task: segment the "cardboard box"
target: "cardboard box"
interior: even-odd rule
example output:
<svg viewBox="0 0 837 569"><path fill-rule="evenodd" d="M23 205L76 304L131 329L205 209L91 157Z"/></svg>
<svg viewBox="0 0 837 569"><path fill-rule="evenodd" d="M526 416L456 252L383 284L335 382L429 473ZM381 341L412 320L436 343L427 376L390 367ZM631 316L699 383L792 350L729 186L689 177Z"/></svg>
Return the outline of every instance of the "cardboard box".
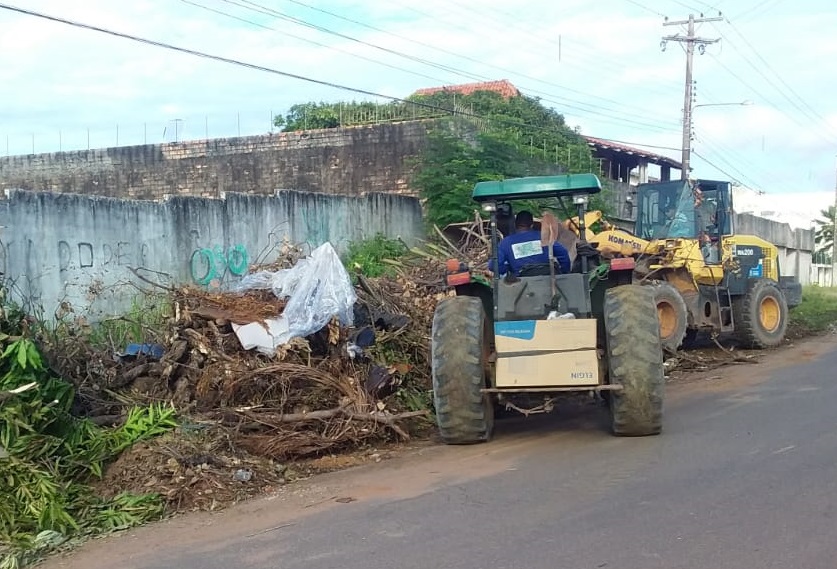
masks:
<svg viewBox="0 0 837 569"><path fill-rule="evenodd" d="M495 384L497 388L530 388L584 386L594 386L599 384L599 363L596 349L566 352L544 353L506 357L498 357L496 364L496 373Z"/></svg>
<svg viewBox="0 0 837 569"><path fill-rule="evenodd" d="M593 386L599 384L599 364L596 346L596 331L597 321L593 319L559 319L551 320L501 322L495 323L495 341L497 352L495 385L499 388L506 387L524 388L586 386Z"/></svg>
<svg viewBox="0 0 837 569"><path fill-rule="evenodd" d="M498 355L511 354L576 350L587 348L595 349L596 345L597 321L593 319L558 319L554 320L533 320L498 322L494 324L495 332L495 342Z"/></svg>

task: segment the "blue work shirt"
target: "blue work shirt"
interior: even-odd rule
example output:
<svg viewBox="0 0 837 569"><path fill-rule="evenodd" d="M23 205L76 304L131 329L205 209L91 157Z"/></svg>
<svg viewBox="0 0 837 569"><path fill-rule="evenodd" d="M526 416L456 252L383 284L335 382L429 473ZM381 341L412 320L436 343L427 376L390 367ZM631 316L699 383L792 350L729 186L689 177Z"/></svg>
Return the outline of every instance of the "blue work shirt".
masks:
<svg viewBox="0 0 837 569"><path fill-rule="evenodd" d="M530 230L509 235L501 241L498 248L499 274L504 276L510 269L513 275L519 274L520 269L526 265L533 264L549 264L549 258L546 246L541 246L541 233L537 230ZM553 246L553 254L559 265L561 273L566 274L570 272L571 266L569 254L565 247L556 241Z"/></svg>

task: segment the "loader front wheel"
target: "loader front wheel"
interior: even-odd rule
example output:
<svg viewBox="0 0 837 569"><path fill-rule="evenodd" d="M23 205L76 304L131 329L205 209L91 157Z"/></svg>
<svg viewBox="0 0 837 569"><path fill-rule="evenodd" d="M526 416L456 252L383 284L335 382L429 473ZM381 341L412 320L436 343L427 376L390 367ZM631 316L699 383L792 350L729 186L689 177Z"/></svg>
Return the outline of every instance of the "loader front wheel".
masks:
<svg viewBox="0 0 837 569"><path fill-rule="evenodd" d="M733 319L736 330L736 337L748 347L761 349L776 347L781 343L785 335L788 323L788 309L785 297L775 281L764 279L753 282L744 296L735 298L733 302Z"/></svg>
<svg viewBox="0 0 837 569"><path fill-rule="evenodd" d="M488 355L488 336L487 321L481 299L462 296L449 298L441 301L435 311L432 326L431 359L434 403L437 423L442 440L447 444L470 444L489 441L493 433L494 419L494 404L489 394L481 392L486 385L486 362Z"/></svg>
<svg viewBox="0 0 837 569"><path fill-rule="evenodd" d="M662 427L664 387L663 350L659 332L660 328L659 319L655 306L655 297L652 288L638 285L625 285L608 289L605 294L604 307L604 321L607 338L608 383L622 388L610 393L610 408L613 433L618 436L645 436L660 434Z"/></svg>
<svg viewBox="0 0 837 569"><path fill-rule="evenodd" d="M687 333L687 325L688 313L685 301L676 288L668 282L658 281L650 285L654 292L655 302L660 324L660 335L663 347L667 352L675 353L681 346Z"/></svg>

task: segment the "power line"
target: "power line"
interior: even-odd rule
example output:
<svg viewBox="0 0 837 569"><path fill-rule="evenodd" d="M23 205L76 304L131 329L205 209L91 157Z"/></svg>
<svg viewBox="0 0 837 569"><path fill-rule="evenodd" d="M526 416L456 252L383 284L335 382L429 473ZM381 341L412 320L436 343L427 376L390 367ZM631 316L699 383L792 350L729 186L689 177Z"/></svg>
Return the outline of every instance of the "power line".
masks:
<svg viewBox="0 0 837 569"><path fill-rule="evenodd" d="M0 3L0 9L40 18L46 20L108 35L185 54L242 67L249 69L316 84L372 97L385 99L395 102L407 103L422 108L454 114L464 117L485 120L490 120L495 123L528 128L545 132L553 132L550 128L517 121L486 117L462 110L454 110L427 103L412 101L363 89L283 71L268 67L178 46L109 29L14 6Z"/></svg>
<svg viewBox="0 0 837 569"><path fill-rule="evenodd" d="M500 38L508 35L509 25L527 33L527 40L519 44L515 44L515 49L542 56L543 52L529 47L532 41L540 42L544 46L553 51L557 48L559 54L573 51L573 47L584 52L594 53L592 62L583 64L576 63L567 57L559 58L560 65L565 65L576 68L588 73L591 68L611 69L621 74L628 66L636 62L621 64L611 58L602 58L600 54L587 46L582 42L574 38L572 43L565 41L561 41L562 36L559 35L559 42L550 41L546 35L534 33L531 27L518 25L519 22L505 18L501 21L489 17L484 9L476 10L470 9L459 5L454 2L449 2L446 7L453 7L459 10L465 19L470 22L474 18L478 18L493 25ZM447 21L434 14L430 14L416 8L410 4L396 0L390 0L405 9L452 28L469 32L473 32L473 27L465 27L457 23ZM643 84L636 89L657 94L670 95L670 91ZM591 60L581 57L584 62Z"/></svg>
<svg viewBox="0 0 837 569"><path fill-rule="evenodd" d="M410 70L378 60L357 54L307 38L289 33L283 30L281 33L285 36L292 38L320 47L332 50L395 70L404 72L434 81L443 81L434 77ZM188 0L179 0L184 3L211 12L264 29L272 31L279 32L277 29L266 25L219 10Z"/></svg>
<svg viewBox="0 0 837 569"><path fill-rule="evenodd" d="M751 68L755 71L783 98L794 108L800 113L808 119L813 121L818 128L822 127L821 121L825 120L814 111L814 116L795 101L781 88L757 65L731 40L718 30L724 38ZM717 58L713 58L717 61L732 75L759 96L766 97L763 93L750 86L734 72L724 65ZM807 129L808 127L791 115L782 111L781 106L771 102L772 106L784 114L802 128ZM822 135L832 143L837 140L833 134L821 130L820 133Z"/></svg>
<svg viewBox="0 0 837 569"><path fill-rule="evenodd" d="M627 2L643 9L649 12L664 18L667 16L641 3L636 0L624 0Z"/></svg>
<svg viewBox="0 0 837 569"><path fill-rule="evenodd" d="M488 81L490 78L445 65L440 64L359 39L289 15L248 0L243 0L243 4L235 0L222 0L223 2L256 12L268 15L328 34L355 42L401 57L408 59L477 81ZM583 113L607 118L614 121L633 126L639 126L649 130L666 132L670 130L657 122L653 123L626 118L621 115L595 110L595 105L560 96L546 93L549 98L543 96L543 100ZM562 99L558 102L554 99Z"/></svg>
<svg viewBox="0 0 837 569"><path fill-rule="evenodd" d="M713 162L696 151L693 151L694 154L700 158L709 165L722 173L729 179L741 185L740 179L739 181L736 176L735 176Z"/></svg>
<svg viewBox="0 0 837 569"><path fill-rule="evenodd" d="M277 18L330 35L369 47L391 55L400 57L447 72L468 77L472 79L480 79L477 75L445 65L436 63L423 58L404 53L382 46L368 42L359 39L289 15L277 10L246 0L240 2L233 0L222 0L223 2Z"/></svg>
<svg viewBox="0 0 837 569"><path fill-rule="evenodd" d="M726 21L733 30L751 50L765 66L787 89L801 104L813 114L813 118L827 124L826 119L819 114L806 100L797 93L760 53L728 18Z"/></svg>
<svg viewBox="0 0 837 569"><path fill-rule="evenodd" d="M732 17L732 19L739 21L745 16L755 12L759 12L764 13L768 10L776 6L785 0L762 0L749 8Z"/></svg>
<svg viewBox="0 0 837 569"><path fill-rule="evenodd" d="M553 87L615 104L623 108L633 107L617 100L591 94L555 83L536 78L505 67L500 66L421 41L410 38L355 19L344 16L338 13L314 6L299 0L285 0L292 3L371 30L389 35L411 43L488 67L512 74ZM583 103L592 108L597 108L605 110L619 110L604 106L587 102ZM526 91L551 96L555 95L527 87ZM647 110L634 107L645 112ZM572 99L567 99L573 102L578 102Z"/></svg>

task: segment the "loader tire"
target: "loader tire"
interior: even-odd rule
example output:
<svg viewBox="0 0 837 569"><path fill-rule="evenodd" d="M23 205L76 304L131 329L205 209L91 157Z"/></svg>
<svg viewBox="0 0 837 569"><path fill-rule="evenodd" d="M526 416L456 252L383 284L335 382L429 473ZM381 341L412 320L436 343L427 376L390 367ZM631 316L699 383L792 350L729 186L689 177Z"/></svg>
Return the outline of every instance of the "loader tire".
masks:
<svg viewBox="0 0 837 569"><path fill-rule="evenodd" d="M736 338L748 347L760 349L770 348L778 346L784 338L788 323L788 307L784 295L776 282L768 279L760 279L751 284L748 291L745 295L733 299L733 317Z"/></svg>
<svg viewBox="0 0 837 569"><path fill-rule="evenodd" d="M654 291L649 287L637 285L616 286L606 291L604 302L604 321L607 339L608 383L619 386L623 389L610 392L610 409L613 433L618 436L646 436L659 434L662 429L664 390L663 350L659 332L659 320L654 305Z"/></svg>
<svg viewBox="0 0 837 569"><path fill-rule="evenodd" d="M489 441L493 433L494 419L494 405L491 397L481 391L486 385L486 360L488 356L488 344L487 323L483 304L479 298L461 296L442 300L435 310L432 326L431 357L433 392L436 419L442 440L447 444L471 444Z"/></svg>
<svg viewBox="0 0 837 569"><path fill-rule="evenodd" d="M650 285L654 293L654 299L660 324L660 336L663 348L670 353L675 353L682 345L687 333L688 315L686 304L682 296L674 286L665 281L657 281Z"/></svg>

